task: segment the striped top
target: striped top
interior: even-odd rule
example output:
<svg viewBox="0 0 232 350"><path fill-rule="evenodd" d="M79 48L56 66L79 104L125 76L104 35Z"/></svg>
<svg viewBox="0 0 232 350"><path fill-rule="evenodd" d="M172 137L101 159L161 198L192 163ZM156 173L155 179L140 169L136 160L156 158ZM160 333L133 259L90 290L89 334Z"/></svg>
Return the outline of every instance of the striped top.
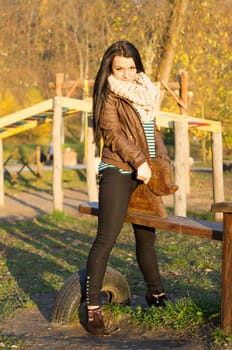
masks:
<svg viewBox="0 0 232 350"><path fill-rule="evenodd" d="M145 133L148 145L149 150L150 158L155 158L156 153L155 152L155 145L154 128L154 121L150 121L150 122L143 123L143 126Z"/></svg>
<svg viewBox="0 0 232 350"><path fill-rule="evenodd" d="M153 158L155 158L155 146L154 127L154 121L148 121L150 122L143 123L143 126L144 130L148 145L150 157ZM100 173L107 168L114 168L119 170L121 174L127 175L131 174L131 172L123 170L112 165L102 162L100 162L98 168L99 173Z"/></svg>

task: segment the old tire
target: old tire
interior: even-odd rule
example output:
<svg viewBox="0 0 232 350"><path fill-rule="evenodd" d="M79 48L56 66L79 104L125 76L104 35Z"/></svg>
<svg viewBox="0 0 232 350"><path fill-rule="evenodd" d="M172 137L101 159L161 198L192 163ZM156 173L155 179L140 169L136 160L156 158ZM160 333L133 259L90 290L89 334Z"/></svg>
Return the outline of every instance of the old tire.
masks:
<svg viewBox="0 0 232 350"><path fill-rule="evenodd" d="M75 273L70 276L65 282L58 293L55 300L52 310L51 317L51 321L56 323L67 324L73 321L78 314L78 310L80 306L85 300L85 289L86 273L86 269L82 269ZM105 275L103 281L102 292L106 297L108 302L114 304L129 304L131 296L130 289L128 284L124 276L119 272L111 267L107 267Z"/></svg>

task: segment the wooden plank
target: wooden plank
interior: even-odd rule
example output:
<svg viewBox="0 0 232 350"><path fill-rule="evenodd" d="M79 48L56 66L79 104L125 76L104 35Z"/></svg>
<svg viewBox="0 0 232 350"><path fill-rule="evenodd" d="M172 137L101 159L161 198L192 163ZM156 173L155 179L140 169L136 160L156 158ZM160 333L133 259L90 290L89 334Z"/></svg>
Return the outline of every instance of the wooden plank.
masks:
<svg viewBox="0 0 232 350"><path fill-rule="evenodd" d="M36 127L42 124L47 123L52 121L52 119L49 111L48 114L44 115L36 115L28 118L22 121L19 121L12 124L8 125L2 129L0 129L0 139L3 139L26 131Z"/></svg>
<svg viewBox="0 0 232 350"><path fill-rule="evenodd" d="M169 216L166 218L162 218L152 215L136 212L128 211L124 221L128 222L143 225L173 232L196 236L204 238L212 239L221 241L222 237L223 227L221 223L202 220L193 219L185 217L177 216ZM98 202L87 202L79 205L79 209L80 213L98 216Z"/></svg>
<svg viewBox="0 0 232 350"><path fill-rule="evenodd" d="M158 127L166 127L173 128L174 124L175 121L180 120L185 120L187 119L189 127L194 127L194 126L198 129L211 132L220 133L222 132L222 129L221 122L208 119L197 118L195 117L190 116L186 116L179 114L172 113L163 111L160 111L158 116L156 118Z"/></svg>
<svg viewBox="0 0 232 350"><path fill-rule="evenodd" d="M47 118L50 122L52 119L53 115L53 111L47 111L46 114L38 115L34 115L26 119L26 121L35 120L42 122L47 120Z"/></svg>
<svg viewBox="0 0 232 350"><path fill-rule="evenodd" d="M73 109L77 111L82 111L90 113L92 112L92 99L84 100L76 99L65 97L61 97L61 101L62 107L66 107L70 109Z"/></svg>
<svg viewBox="0 0 232 350"><path fill-rule="evenodd" d="M27 120L23 123L22 124L16 123L10 125L0 130L0 139L3 139L26 131L36 127L42 124L51 121L47 119L40 120L36 119L34 120Z"/></svg>
<svg viewBox="0 0 232 350"><path fill-rule="evenodd" d="M50 99L43 102L36 104L32 106L19 111L11 114L4 117L0 118L0 128L2 128L6 126L25 119L34 115L42 113L48 110L53 108L53 101L54 100Z"/></svg>
<svg viewBox="0 0 232 350"><path fill-rule="evenodd" d="M217 202L219 203L214 203L211 208L211 211L215 213L215 212L232 213L232 202Z"/></svg>
<svg viewBox="0 0 232 350"><path fill-rule="evenodd" d="M28 123L26 123L23 125L11 128L12 127L7 127L3 129L1 129L0 135L0 139L3 139L17 134L25 131L30 130L30 129L35 127L38 126L38 122L36 121L31 121ZM4 133L3 131L4 129Z"/></svg>

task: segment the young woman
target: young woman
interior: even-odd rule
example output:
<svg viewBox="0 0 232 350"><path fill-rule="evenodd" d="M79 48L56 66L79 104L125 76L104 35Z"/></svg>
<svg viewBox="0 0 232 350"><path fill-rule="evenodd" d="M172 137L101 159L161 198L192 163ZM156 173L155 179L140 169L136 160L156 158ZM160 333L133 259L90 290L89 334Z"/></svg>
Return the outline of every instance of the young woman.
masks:
<svg viewBox="0 0 232 350"><path fill-rule="evenodd" d="M126 41L118 41L111 45L106 51L102 59L100 67L96 77L93 95L93 114L95 141L97 145L102 137L103 141L102 161L99 166L100 183L99 194L99 213L97 234L90 251L87 263L86 297L87 307L87 323L86 327L89 333L96 335L104 335L105 327L101 312L101 296L100 292L109 256L122 227L127 210L131 195L141 181L147 184L151 177L151 170L148 164L149 158L154 157L158 154L167 157L167 152L160 135L155 126L155 120L159 107L160 92L158 87L152 83L145 73L139 52L134 45ZM165 306L165 295L159 271L157 259L154 247L155 239L155 229L134 224L133 228L136 242L136 257L147 287L146 298L149 306Z"/></svg>

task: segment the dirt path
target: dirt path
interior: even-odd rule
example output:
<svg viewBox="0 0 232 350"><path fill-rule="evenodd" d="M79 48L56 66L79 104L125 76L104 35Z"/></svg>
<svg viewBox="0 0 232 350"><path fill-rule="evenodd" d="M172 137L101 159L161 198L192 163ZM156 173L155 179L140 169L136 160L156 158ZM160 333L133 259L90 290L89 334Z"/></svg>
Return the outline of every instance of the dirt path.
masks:
<svg viewBox="0 0 232 350"><path fill-rule="evenodd" d="M186 338L173 332L168 333L165 331L151 331L126 325L117 324L119 331L111 336L99 337L90 336L85 330L82 325L77 322L71 325L65 326L50 324L49 317L54 296L49 294L40 296L38 302L40 306L40 310L36 307L31 308L17 313L14 317L1 325L0 330L2 334L13 335L25 341L25 345L18 349L25 350L69 350L96 349L109 350L124 349L133 350L131 349L146 350L158 349L167 350L205 350L210 348L201 340ZM134 298L133 303L141 303L141 300Z"/></svg>
<svg viewBox="0 0 232 350"><path fill-rule="evenodd" d="M7 220L13 222L16 220L20 220L33 218L39 215L53 212L53 200L52 193L44 191L26 191L20 192L11 190L11 191L8 190L5 195L5 206L0 208L0 219ZM78 207L79 203L87 200L87 192L84 190L69 190L65 189L63 195L64 195L63 208L66 213L72 215L79 215Z"/></svg>

